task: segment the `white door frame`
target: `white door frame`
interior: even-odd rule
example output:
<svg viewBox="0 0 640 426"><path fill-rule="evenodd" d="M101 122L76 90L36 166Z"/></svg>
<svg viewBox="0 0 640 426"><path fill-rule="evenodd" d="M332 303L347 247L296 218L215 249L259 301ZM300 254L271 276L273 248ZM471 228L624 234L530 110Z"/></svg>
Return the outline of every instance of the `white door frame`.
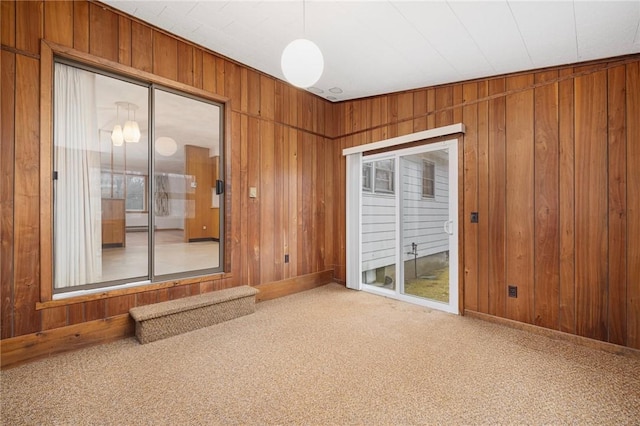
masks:
<svg viewBox="0 0 640 426"><path fill-rule="evenodd" d="M448 149L449 155L449 220L453 222L450 227L449 244L450 291L448 304L401 293L401 283L397 285L395 290L391 290L363 284L361 267L362 251L361 233L362 229L361 217L362 211L362 151L350 152L347 156L347 195L346 199L347 217L347 251L346 255L347 269L347 287L358 290L362 290L448 312L459 314L459 280L458 261L459 257L458 222L458 138L450 140L408 148L367 156L367 160L381 158L395 158L396 164L395 170L399 172L399 157L417 153ZM398 265L402 265L401 247L402 233L399 225L396 234L396 246L398 251L396 261L396 270L401 271ZM396 195L398 201L396 205L396 223L401 224L401 206L399 192L400 179L395 179Z"/></svg>

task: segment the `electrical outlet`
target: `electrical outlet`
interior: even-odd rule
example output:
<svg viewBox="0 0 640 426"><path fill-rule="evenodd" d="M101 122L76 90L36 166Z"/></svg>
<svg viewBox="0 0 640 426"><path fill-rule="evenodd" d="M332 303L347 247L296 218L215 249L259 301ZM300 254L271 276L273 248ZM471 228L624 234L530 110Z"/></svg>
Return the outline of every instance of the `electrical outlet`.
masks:
<svg viewBox="0 0 640 426"><path fill-rule="evenodd" d="M285 254L284 262L287 263L289 263L289 254Z"/></svg>
<svg viewBox="0 0 640 426"><path fill-rule="evenodd" d="M478 223L478 212L471 212L470 219L471 223Z"/></svg>
<svg viewBox="0 0 640 426"><path fill-rule="evenodd" d="M517 286L513 285L509 285L508 288L508 296L511 298L517 298Z"/></svg>

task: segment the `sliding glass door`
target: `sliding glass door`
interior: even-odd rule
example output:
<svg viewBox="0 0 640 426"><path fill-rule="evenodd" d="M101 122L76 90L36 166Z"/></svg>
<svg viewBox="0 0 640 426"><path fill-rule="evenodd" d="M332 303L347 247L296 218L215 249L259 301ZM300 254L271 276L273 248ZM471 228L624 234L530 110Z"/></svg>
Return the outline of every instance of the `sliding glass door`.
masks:
<svg viewBox="0 0 640 426"><path fill-rule="evenodd" d="M372 292L409 301L449 312L458 313L457 251L457 140L362 157L362 166L360 220L361 269L362 289Z"/></svg>

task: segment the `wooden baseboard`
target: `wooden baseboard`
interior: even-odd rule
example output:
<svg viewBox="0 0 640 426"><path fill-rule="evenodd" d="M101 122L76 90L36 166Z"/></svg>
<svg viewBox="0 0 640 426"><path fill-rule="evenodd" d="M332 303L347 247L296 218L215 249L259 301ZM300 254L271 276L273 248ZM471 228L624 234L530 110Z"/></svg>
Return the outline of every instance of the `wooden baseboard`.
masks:
<svg viewBox="0 0 640 426"><path fill-rule="evenodd" d="M65 352L101 343L105 343L134 335L135 325L129 314L120 315L101 320L92 321L45 331L1 340L0 344L1 360L0 367L3 368Z"/></svg>
<svg viewBox="0 0 640 426"><path fill-rule="evenodd" d="M597 340L564 332L546 328L535 325L498 317L487 314L469 310L464 310L464 316L507 326L513 328L530 332L538 335L542 335L554 339L568 341L580 345L600 350L619 355L629 356L640 359L640 350L607 342Z"/></svg>
<svg viewBox="0 0 640 426"><path fill-rule="evenodd" d="M260 291L256 297L256 302L265 301L308 290L333 282L333 269L323 271L276 282L261 284L254 287Z"/></svg>

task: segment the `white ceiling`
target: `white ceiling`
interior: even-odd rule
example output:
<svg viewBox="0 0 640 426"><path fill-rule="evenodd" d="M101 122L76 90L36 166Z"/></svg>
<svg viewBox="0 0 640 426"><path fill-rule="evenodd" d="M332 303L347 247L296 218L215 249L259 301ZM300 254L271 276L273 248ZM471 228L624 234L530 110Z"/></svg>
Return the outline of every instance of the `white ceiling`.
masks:
<svg viewBox="0 0 640 426"><path fill-rule="evenodd" d="M206 0L200 1L130 1L102 0L106 4L230 58L283 80L280 64L281 51L292 40L303 36L315 42L323 52L326 67L321 78L310 91L333 101L345 100L501 74L640 52L640 0L622 1L443 1L327 1L309 0L277 1ZM306 10L303 21L303 5Z"/></svg>

